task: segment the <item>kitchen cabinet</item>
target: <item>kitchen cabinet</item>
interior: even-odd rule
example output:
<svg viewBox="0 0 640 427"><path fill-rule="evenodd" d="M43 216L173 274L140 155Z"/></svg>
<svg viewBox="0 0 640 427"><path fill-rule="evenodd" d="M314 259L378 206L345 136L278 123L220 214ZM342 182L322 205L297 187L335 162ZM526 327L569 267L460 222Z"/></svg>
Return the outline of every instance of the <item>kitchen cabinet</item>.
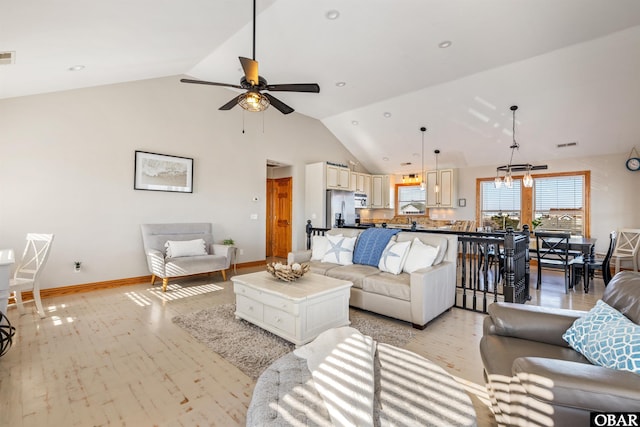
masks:
<svg viewBox="0 0 640 427"><path fill-rule="evenodd" d="M371 190L371 175L366 173L355 172L351 172L351 176L350 187L351 191L367 194L369 197Z"/></svg>
<svg viewBox="0 0 640 427"><path fill-rule="evenodd" d="M351 173L348 167L345 167L337 164L327 163L326 166L326 189L350 190L350 177Z"/></svg>
<svg viewBox="0 0 640 427"><path fill-rule="evenodd" d="M452 208L456 207L457 189L456 176L455 169L442 169L435 171L428 171L426 174L426 199L426 208ZM439 191L435 192L436 186L436 182L439 186Z"/></svg>
<svg viewBox="0 0 640 427"><path fill-rule="evenodd" d="M392 209L394 206L394 185L395 181L394 176L386 175L371 175L371 193L369 199L371 208L381 208Z"/></svg>

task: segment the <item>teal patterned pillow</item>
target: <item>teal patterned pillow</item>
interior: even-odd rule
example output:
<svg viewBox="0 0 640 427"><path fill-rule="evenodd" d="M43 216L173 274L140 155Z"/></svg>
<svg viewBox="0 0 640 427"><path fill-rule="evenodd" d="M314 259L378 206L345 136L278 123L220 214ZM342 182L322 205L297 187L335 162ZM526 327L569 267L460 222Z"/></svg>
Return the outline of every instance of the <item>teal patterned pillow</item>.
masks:
<svg viewBox="0 0 640 427"><path fill-rule="evenodd" d="M640 374L640 326L634 323L618 311L599 299L595 307L589 311L587 315L576 320L563 336L564 340L568 342L570 346L583 355L594 364L605 367L634 372Z"/></svg>

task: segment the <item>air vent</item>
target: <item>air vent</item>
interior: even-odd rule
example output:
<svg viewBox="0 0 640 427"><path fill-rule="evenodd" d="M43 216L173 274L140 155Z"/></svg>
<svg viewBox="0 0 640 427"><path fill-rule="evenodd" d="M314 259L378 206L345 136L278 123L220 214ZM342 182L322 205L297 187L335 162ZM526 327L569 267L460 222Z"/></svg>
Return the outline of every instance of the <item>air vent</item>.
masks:
<svg viewBox="0 0 640 427"><path fill-rule="evenodd" d="M568 142L570 143L558 144L557 143L557 148L561 148L577 146L578 144L578 142Z"/></svg>
<svg viewBox="0 0 640 427"><path fill-rule="evenodd" d="M15 63L15 52L13 51L2 51L4 52L0 52L0 65L10 65Z"/></svg>

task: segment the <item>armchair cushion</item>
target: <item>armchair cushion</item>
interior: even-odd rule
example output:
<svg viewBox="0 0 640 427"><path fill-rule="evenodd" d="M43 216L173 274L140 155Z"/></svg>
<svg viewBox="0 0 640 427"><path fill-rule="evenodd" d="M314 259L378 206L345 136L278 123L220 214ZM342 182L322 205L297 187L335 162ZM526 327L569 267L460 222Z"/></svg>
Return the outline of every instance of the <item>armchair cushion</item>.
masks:
<svg viewBox="0 0 640 427"><path fill-rule="evenodd" d="M587 315L576 320L563 336L563 337L574 349L582 354L593 363L600 366L640 373L640 326L633 323L622 314L601 300L598 300L594 308L589 311Z"/></svg>
<svg viewBox="0 0 640 427"><path fill-rule="evenodd" d="M172 258L190 256L207 255L205 240L201 239L193 239L195 240L181 241L176 241L168 240L165 244L167 258Z"/></svg>

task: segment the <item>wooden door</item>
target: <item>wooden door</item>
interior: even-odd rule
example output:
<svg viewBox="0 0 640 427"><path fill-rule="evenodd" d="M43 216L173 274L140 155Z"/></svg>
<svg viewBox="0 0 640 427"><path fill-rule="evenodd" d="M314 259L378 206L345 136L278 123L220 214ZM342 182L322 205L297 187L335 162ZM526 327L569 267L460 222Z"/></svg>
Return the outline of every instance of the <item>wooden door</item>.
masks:
<svg viewBox="0 0 640 427"><path fill-rule="evenodd" d="M292 217L292 177L273 179L267 179L267 216L268 220L267 229L266 256L286 258L292 247L292 227L291 223Z"/></svg>

